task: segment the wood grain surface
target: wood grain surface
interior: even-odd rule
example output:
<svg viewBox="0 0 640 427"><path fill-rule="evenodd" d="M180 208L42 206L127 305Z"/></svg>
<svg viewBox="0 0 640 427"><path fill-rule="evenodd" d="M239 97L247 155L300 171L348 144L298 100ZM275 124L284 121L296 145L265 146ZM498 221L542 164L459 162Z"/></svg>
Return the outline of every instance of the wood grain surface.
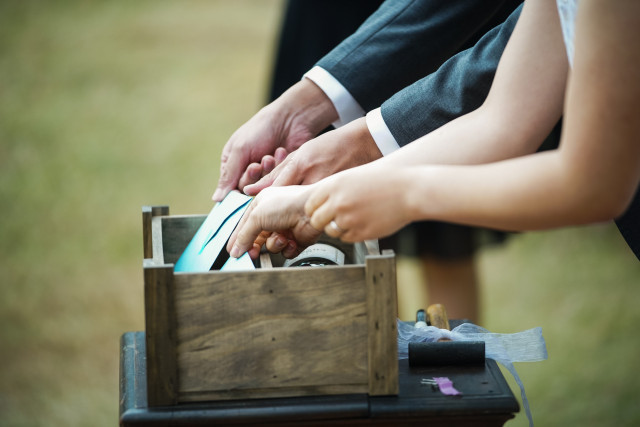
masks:
<svg viewBox="0 0 640 427"><path fill-rule="evenodd" d="M364 269L356 266L314 268L308 267L232 273L214 272L203 274L175 274L178 359L181 393L197 393L205 391L223 391L227 394L244 390L251 395L272 395L267 389L295 388L299 389L329 386L351 392L366 392L368 376L367 363L367 325Z"/></svg>

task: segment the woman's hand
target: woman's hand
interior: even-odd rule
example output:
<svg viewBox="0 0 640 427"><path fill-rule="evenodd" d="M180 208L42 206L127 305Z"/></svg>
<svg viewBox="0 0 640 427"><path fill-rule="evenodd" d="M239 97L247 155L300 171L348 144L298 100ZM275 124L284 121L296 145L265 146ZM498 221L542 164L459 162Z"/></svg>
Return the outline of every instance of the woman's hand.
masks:
<svg viewBox="0 0 640 427"><path fill-rule="evenodd" d="M271 187L263 190L252 202L228 242L227 249L232 257L237 257L248 251L252 259L258 258L262 245L273 231L278 233L276 241L270 242L270 251L282 251L283 256L290 258L297 256L303 249L316 241L321 232L310 225L307 217L304 212L304 205L312 186L288 186L286 187Z"/></svg>
<svg viewBox="0 0 640 427"><path fill-rule="evenodd" d="M387 167L376 162L367 165L341 172L317 183L305 204L305 215L310 218L310 224L314 229L323 230L329 235L347 242L356 242L390 235L411 221L409 208L412 195L410 189L411 180L409 174L405 171Z"/></svg>

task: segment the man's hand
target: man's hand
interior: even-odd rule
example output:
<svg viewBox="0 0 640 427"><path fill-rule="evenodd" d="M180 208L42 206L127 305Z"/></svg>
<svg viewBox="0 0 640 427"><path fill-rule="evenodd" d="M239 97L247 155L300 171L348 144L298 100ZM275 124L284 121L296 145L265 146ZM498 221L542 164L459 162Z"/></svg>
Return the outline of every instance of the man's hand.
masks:
<svg viewBox="0 0 640 427"><path fill-rule="evenodd" d="M241 189L249 185L254 184L262 178L273 171L275 167L282 163L287 158L287 150L282 147L278 147L273 155L265 155L259 163L253 163L249 165L239 181L238 188Z"/></svg>
<svg viewBox="0 0 640 427"><path fill-rule="evenodd" d="M257 164L251 165L252 169L247 171L241 183L252 181L248 177L249 172L255 177L265 175L257 183L241 187L247 195L255 195L265 188L271 186L302 185L311 184L338 172L368 163L382 157L382 155L369 132L364 118L360 118L339 129L324 134L306 143L296 151L292 153L282 162L275 160L276 166L270 173Z"/></svg>
<svg viewBox="0 0 640 427"><path fill-rule="evenodd" d="M212 199L220 202L228 192L238 187L242 176L250 164L261 161L264 156L275 155L277 147L282 147L288 152L294 151L338 118L335 108L324 92L308 79L304 79L288 90L276 100L262 109L234 133L226 144L222 152L219 182Z"/></svg>

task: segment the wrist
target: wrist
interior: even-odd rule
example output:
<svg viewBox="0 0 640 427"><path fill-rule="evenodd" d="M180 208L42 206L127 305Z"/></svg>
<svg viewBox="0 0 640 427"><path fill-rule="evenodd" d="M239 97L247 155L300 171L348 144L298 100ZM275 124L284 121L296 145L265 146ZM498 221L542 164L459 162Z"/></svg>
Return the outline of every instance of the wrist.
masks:
<svg viewBox="0 0 640 427"><path fill-rule="evenodd" d="M382 153L371 134L364 117L351 122L339 130L340 131L344 130L346 138L344 138L347 143L357 145L357 155L359 160L359 164L365 164L379 159L383 157Z"/></svg>
<svg viewBox="0 0 640 427"><path fill-rule="evenodd" d="M280 109L286 114L288 124L290 128L302 128L309 132L311 135L315 136L339 118L338 114L333 104L326 94L317 85L307 78L303 78L302 80L291 87L275 101Z"/></svg>
<svg viewBox="0 0 640 427"><path fill-rule="evenodd" d="M406 213L408 222L430 220L434 219L431 214L430 210L437 202L432 196L430 190L433 172L430 167L418 166L408 166L400 169L394 169L399 177L398 188L403 188L401 201L403 211Z"/></svg>

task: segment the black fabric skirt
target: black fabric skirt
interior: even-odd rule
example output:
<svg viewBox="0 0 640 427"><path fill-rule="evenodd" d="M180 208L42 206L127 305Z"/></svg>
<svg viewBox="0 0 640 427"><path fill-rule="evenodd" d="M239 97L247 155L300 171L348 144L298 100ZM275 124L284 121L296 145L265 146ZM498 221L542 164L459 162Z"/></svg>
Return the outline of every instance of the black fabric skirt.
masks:
<svg viewBox="0 0 640 427"><path fill-rule="evenodd" d="M615 221L622 235L629 246L638 259L640 261L640 186L639 186L632 202L623 215Z"/></svg>

